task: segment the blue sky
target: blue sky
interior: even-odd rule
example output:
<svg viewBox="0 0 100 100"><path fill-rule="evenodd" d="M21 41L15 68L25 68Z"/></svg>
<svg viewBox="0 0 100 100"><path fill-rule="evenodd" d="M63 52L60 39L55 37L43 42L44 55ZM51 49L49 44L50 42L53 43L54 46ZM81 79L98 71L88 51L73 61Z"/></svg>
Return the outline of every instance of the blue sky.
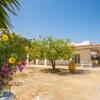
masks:
<svg viewBox="0 0 100 100"><path fill-rule="evenodd" d="M20 0L21 8L20 6L20 11L17 11L18 16L16 17L12 15L10 15L12 20L11 21L13 25L15 28L14 30L15 32L24 34L26 37L31 38L38 37L39 35L48 36L52 36L56 38L69 38L74 42L79 42L85 40L89 40L94 43L100 43L100 0Z"/></svg>

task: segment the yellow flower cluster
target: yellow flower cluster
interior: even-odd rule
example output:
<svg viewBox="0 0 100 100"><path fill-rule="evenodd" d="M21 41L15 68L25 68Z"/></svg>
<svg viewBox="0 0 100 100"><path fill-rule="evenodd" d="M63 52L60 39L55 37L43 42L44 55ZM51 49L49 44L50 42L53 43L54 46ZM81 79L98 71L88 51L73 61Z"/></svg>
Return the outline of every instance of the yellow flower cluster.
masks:
<svg viewBox="0 0 100 100"><path fill-rule="evenodd" d="M9 37L8 39L8 35L4 34L2 36L2 40L4 41L8 41Z"/></svg>
<svg viewBox="0 0 100 100"><path fill-rule="evenodd" d="M4 40L5 42L9 40L9 36L10 36L11 40L12 39L14 38L14 34L8 34L10 35L8 36L7 34L3 34L1 38L2 38L3 42Z"/></svg>
<svg viewBox="0 0 100 100"><path fill-rule="evenodd" d="M17 61L16 60L14 57L10 57L9 59L9 63L12 64L13 64Z"/></svg>

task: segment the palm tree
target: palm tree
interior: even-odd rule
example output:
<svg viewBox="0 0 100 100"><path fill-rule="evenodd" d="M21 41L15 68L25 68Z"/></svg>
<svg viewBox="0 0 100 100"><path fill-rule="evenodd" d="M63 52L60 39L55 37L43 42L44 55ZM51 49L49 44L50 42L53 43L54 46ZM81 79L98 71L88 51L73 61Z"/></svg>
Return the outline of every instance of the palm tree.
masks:
<svg viewBox="0 0 100 100"><path fill-rule="evenodd" d="M18 0L0 0L0 29L3 29L1 28L6 29L12 29L13 27L10 22L9 12L10 13L11 13L15 15L16 15L15 8L19 9L19 5L20 7Z"/></svg>

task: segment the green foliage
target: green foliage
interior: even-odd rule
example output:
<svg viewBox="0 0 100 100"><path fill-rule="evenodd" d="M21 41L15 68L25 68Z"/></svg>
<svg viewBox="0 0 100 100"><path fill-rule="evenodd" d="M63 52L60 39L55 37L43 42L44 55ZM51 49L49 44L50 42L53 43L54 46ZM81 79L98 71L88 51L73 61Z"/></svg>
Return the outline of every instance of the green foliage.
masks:
<svg viewBox="0 0 100 100"><path fill-rule="evenodd" d="M27 45L27 41L28 41L26 38L18 36L19 35L15 35L15 33L11 34L7 33L3 33L5 34L9 37L8 41L6 41L6 42L2 40L2 36L3 34L0 36L0 49L1 47L0 52L0 56L1 60L0 58L1 62L0 60L0 66L1 68L2 64L6 63L7 61L10 57L14 57L16 59L16 63L15 64L19 63L17 62L19 61L26 56L25 51L25 46ZM11 37L12 34L13 37Z"/></svg>
<svg viewBox="0 0 100 100"><path fill-rule="evenodd" d="M55 63L57 59L69 60L73 55L73 48L72 48L70 40L65 40L59 39L55 40L51 37L48 37L47 42L46 48L45 51L46 49L45 54L45 58L47 58L51 63L54 70L55 68Z"/></svg>
<svg viewBox="0 0 100 100"><path fill-rule="evenodd" d="M55 69L55 61L58 59L68 60L73 57L73 53L74 49L72 45L71 46L71 41L69 39L65 40L59 39L54 39L51 37L47 37L49 38L41 38L33 41L32 44L31 52L30 53L30 57L33 59L40 58L38 59L43 59L45 58L51 62L53 69Z"/></svg>
<svg viewBox="0 0 100 100"><path fill-rule="evenodd" d="M17 35L14 33L11 34L11 33L4 31L0 36L0 94L1 92L4 88L9 86L9 82L12 80L13 76L14 73L19 69L21 72L22 70L25 65L26 56L27 54L25 50L25 47L29 45L29 40L28 40L25 38L21 36Z"/></svg>
<svg viewBox="0 0 100 100"><path fill-rule="evenodd" d="M3 28L7 29L12 28L12 26L10 22L9 13L11 13L15 15L16 15L15 10L16 7L18 9L19 8L19 4L18 0L0 0L0 29Z"/></svg>

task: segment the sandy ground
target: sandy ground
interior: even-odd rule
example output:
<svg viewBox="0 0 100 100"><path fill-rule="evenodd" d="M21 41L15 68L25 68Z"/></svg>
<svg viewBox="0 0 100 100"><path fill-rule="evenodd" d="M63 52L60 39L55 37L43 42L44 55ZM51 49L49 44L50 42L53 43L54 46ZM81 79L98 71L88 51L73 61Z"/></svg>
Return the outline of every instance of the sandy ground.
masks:
<svg viewBox="0 0 100 100"><path fill-rule="evenodd" d="M16 97L15 100L100 100L100 68L77 68L76 73L72 74L70 74L66 67L60 67L60 70L57 69L56 72L53 72L48 66L47 68L42 66L31 66L30 68L26 68L22 73L17 73L14 77L14 84L12 88L12 92L14 93Z"/></svg>

